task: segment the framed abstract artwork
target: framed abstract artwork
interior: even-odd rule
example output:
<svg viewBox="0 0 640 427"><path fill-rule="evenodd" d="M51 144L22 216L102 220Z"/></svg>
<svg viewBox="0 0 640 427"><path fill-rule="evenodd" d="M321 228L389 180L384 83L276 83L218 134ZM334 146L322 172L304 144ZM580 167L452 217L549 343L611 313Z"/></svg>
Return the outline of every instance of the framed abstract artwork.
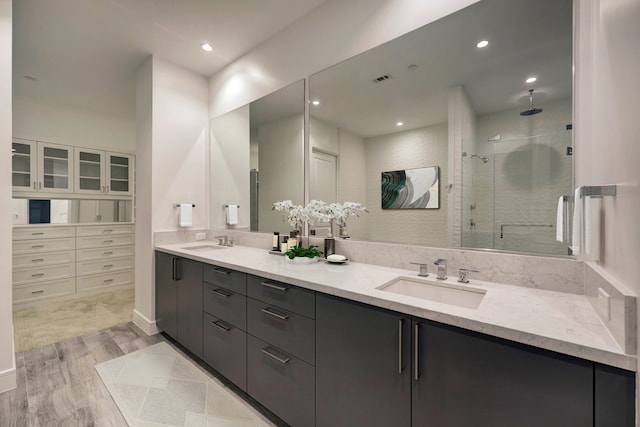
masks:
<svg viewBox="0 0 640 427"><path fill-rule="evenodd" d="M430 167L391 171L381 173L381 193L382 209L439 209L439 166Z"/></svg>

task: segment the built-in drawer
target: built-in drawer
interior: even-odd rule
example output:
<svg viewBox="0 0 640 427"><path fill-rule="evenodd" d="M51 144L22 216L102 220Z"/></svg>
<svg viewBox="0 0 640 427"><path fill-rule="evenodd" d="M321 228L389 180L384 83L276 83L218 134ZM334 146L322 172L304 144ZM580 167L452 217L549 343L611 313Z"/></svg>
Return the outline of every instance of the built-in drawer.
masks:
<svg viewBox="0 0 640 427"><path fill-rule="evenodd" d="M76 237L95 236L102 236L119 235L134 234L134 225L130 225L111 225L89 226L77 226Z"/></svg>
<svg viewBox="0 0 640 427"><path fill-rule="evenodd" d="M246 288L247 274L237 271L221 267L206 264L204 268L204 281L224 288L243 295L247 294Z"/></svg>
<svg viewBox="0 0 640 427"><path fill-rule="evenodd" d="M21 227L13 229L13 240L49 239L54 238L75 237L75 227L60 227L42 226L40 227Z"/></svg>
<svg viewBox="0 0 640 427"><path fill-rule="evenodd" d="M13 256L13 270L20 269L54 265L66 263L74 263L76 259L76 255L75 251L63 251L59 252L54 252L35 254L29 254Z"/></svg>
<svg viewBox="0 0 640 427"><path fill-rule="evenodd" d="M245 331L246 331L246 321L247 297L228 289L215 285L204 283L204 299L203 303L204 311L212 315Z"/></svg>
<svg viewBox="0 0 640 427"><path fill-rule="evenodd" d="M75 249L75 238L62 238L60 239L48 239L34 240L14 241L12 247L12 251L14 255L33 253L51 252L58 251L66 251Z"/></svg>
<svg viewBox="0 0 640 427"><path fill-rule="evenodd" d="M248 298L247 303L247 332L294 355L310 364L315 365L315 321L311 319L266 303Z"/></svg>
<svg viewBox="0 0 640 427"><path fill-rule="evenodd" d="M246 391L247 381L247 337L245 332L234 326L222 320L208 314L204 313L203 324L204 343L203 360L213 368L243 390Z"/></svg>
<svg viewBox="0 0 640 427"><path fill-rule="evenodd" d="M66 279L29 285L17 287L13 288L13 300L14 304L29 302L59 296L71 295L75 293L75 277Z"/></svg>
<svg viewBox="0 0 640 427"><path fill-rule="evenodd" d="M76 238L77 249L101 248L116 246L134 245L134 235L123 235L115 236L106 236L84 237L80 237Z"/></svg>
<svg viewBox="0 0 640 427"><path fill-rule="evenodd" d="M247 276L247 295L252 298L277 306L286 310L300 314L311 318L315 318L315 296L314 292L300 288L284 283L251 275Z"/></svg>
<svg viewBox="0 0 640 427"><path fill-rule="evenodd" d="M122 285L132 284L134 280L134 274L133 270L114 273L108 273L91 276L80 276L76 278L76 282L77 290L79 291L96 289Z"/></svg>
<svg viewBox="0 0 640 427"><path fill-rule="evenodd" d="M80 276L111 272L133 269L134 267L134 260L131 256L127 258L109 259L103 260L78 262L76 265L76 275Z"/></svg>
<svg viewBox="0 0 640 427"><path fill-rule="evenodd" d="M13 286L56 280L73 277L75 276L75 263L67 263L51 266L23 269L13 271Z"/></svg>
<svg viewBox="0 0 640 427"><path fill-rule="evenodd" d="M314 367L295 357L250 335L247 335L247 393L291 426L315 426L315 371Z"/></svg>
<svg viewBox="0 0 640 427"><path fill-rule="evenodd" d="M89 249L78 250L76 256L78 261L102 260L123 257L134 257L134 246L118 246L116 247Z"/></svg>

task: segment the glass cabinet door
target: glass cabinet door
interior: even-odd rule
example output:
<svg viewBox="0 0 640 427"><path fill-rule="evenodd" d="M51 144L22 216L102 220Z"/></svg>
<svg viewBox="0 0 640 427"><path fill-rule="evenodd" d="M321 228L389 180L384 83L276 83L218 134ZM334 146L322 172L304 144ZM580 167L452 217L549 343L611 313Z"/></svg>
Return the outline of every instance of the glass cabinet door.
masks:
<svg viewBox="0 0 640 427"><path fill-rule="evenodd" d="M107 153L107 193L115 193L124 195L129 194L133 194L133 176L134 172L133 157L132 155L116 153Z"/></svg>
<svg viewBox="0 0 640 427"><path fill-rule="evenodd" d="M12 145L12 182L13 190L22 191L37 191L37 185L36 166L37 168L36 142L24 140L14 139Z"/></svg>
<svg viewBox="0 0 640 427"><path fill-rule="evenodd" d="M71 183L73 167L73 148L68 146L44 143L39 142L38 145L38 190L49 192L71 192Z"/></svg>
<svg viewBox="0 0 640 427"><path fill-rule="evenodd" d="M99 150L83 149L75 148L76 164L75 193L91 193L100 194L106 192L104 158L105 160L105 152Z"/></svg>

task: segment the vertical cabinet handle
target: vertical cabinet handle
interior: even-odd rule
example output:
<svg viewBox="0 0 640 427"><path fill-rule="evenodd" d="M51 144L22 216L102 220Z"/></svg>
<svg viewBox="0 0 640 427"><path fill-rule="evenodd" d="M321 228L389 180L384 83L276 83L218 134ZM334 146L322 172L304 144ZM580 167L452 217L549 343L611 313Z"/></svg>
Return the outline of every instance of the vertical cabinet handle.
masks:
<svg viewBox="0 0 640 427"><path fill-rule="evenodd" d="M38 182L38 189L42 189L42 182Z"/></svg>
<svg viewBox="0 0 640 427"><path fill-rule="evenodd" d="M37 188L37 184L35 180L33 183L33 189L36 190Z"/></svg>
<svg viewBox="0 0 640 427"><path fill-rule="evenodd" d="M403 369L403 335L404 319L400 319L398 323L398 335L399 333L398 342L398 373L402 375Z"/></svg>
<svg viewBox="0 0 640 427"><path fill-rule="evenodd" d="M179 257L172 257L172 279L173 281L177 281L181 280L180 273Z"/></svg>
<svg viewBox="0 0 640 427"><path fill-rule="evenodd" d="M416 322L414 332L414 341L415 345L414 350L414 378L417 382L419 379L419 323Z"/></svg>

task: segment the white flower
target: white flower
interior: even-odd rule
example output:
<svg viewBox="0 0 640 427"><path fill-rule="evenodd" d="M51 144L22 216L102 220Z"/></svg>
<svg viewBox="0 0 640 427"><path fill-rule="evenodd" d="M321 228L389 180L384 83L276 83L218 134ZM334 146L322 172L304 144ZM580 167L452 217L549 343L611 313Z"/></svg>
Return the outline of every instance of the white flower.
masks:
<svg viewBox="0 0 640 427"><path fill-rule="evenodd" d="M354 202L335 203L327 204L325 201L313 200L304 208L300 205L294 205L291 200L286 200L275 202L273 209L284 213L285 218L292 227L297 229L303 227L304 223L314 224L314 221L325 223L335 220L340 224L345 224L346 220L351 216L356 216L363 212L368 212L362 204Z"/></svg>

